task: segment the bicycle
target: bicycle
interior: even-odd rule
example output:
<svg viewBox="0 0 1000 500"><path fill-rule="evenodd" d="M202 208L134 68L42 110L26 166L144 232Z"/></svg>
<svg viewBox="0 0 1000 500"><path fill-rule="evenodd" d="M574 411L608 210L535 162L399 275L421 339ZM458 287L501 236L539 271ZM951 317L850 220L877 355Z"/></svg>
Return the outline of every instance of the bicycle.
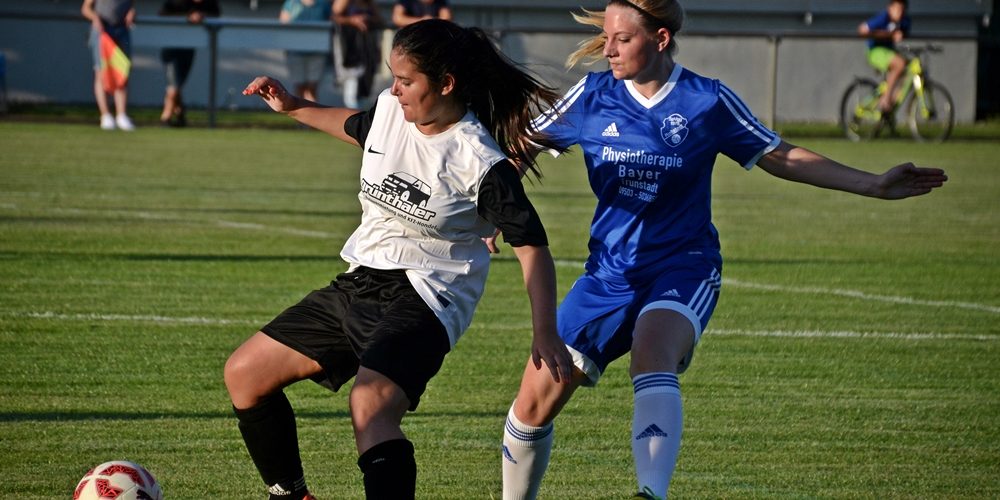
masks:
<svg viewBox="0 0 1000 500"><path fill-rule="evenodd" d="M948 139L954 124L954 106L952 98L946 88L929 77L928 53L941 53L942 49L939 45L928 44L919 47L901 46L900 51L908 60L906 70L898 83L898 96L892 103L892 110L884 114L879 108L880 97L888 90L884 77L878 82L868 77L856 77L843 94L840 109L840 125L848 139L856 142L878 137L884 129L895 135L896 116L899 109L904 109L908 127L913 138L921 142L940 142Z"/></svg>

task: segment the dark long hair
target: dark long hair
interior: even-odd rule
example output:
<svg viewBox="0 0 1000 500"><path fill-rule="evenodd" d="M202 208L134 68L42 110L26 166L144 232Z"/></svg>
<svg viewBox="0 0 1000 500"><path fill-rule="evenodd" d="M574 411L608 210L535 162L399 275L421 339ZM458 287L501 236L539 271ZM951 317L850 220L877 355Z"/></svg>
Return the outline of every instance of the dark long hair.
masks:
<svg viewBox="0 0 1000 500"><path fill-rule="evenodd" d="M452 22L438 19L428 19L407 26L397 31L392 42L393 50L406 57L438 88L442 86L446 75L452 75L455 81L455 94L472 110L507 156L516 162L520 168L531 170L537 177L541 175L536 166L533 149L539 146L564 152L565 148L556 146L542 134L535 132L531 120L540 113L551 109L561 96L552 88L540 82L498 50L484 31L476 27L463 28Z"/></svg>

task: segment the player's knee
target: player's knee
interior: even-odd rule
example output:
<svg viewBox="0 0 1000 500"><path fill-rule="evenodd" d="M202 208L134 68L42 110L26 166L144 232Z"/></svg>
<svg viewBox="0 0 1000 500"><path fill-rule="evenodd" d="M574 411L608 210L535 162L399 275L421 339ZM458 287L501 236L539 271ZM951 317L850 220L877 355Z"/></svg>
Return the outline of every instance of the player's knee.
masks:
<svg viewBox="0 0 1000 500"><path fill-rule="evenodd" d="M250 396L249 390L253 385L254 374L258 372L257 368L250 357L242 356L238 350L229 357L224 367L224 381L230 395L234 402L238 399L242 399Z"/></svg>
<svg viewBox="0 0 1000 500"><path fill-rule="evenodd" d="M356 430L362 432L367 428L376 423L389 423L401 421L403 415L408 407L408 400L402 395L401 391L390 390L377 384L363 383L357 383L350 389L349 402L351 417Z"/></svg>
<svg viewBox="0 0 1000 500"><path fill-rule="evenodd" d="M514 415L518 421L530 426L539 427L545 426L553 420L556 416L554 410L537 399L529 397L518 397L514 404Z"/></svg>

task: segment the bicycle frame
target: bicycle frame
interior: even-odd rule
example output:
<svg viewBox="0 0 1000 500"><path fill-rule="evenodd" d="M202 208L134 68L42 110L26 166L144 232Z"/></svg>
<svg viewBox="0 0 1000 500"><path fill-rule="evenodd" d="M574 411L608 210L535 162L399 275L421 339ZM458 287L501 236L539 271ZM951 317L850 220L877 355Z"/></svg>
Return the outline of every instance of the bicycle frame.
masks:
<svg viewBox="0 0 1000 500"><path fill-rule="evenodd" d="M903 75L899 79L890 112L883 112L879 105L889 89L883 72L878 80L857 76L843 96L841 102L841 125L850 139L855 140L876 137L884 128L894 134L898 110L904 112L912 135L918 140L943 140L949 135L954 117L953 104L947 90L930 80L926 58L929 53L940 52L940 48L930 45L925 47L901 49L907 58Z"/></svg>
<svg viewBox="0 0 1000 500"><path fill-rule="evenodd" d="M919 103L918 109L924 118L928 118L934 115L934 104L931 97L924 92L924 83L927 79L923 57L923 51L918 51L907 63L906 70L898 85L898 94L892 106L897 109L909 98L912 91ZM887 83L883 74L878 86L878 96L880 97L888 92Z"/></svg>
<svg viewBox="0 0 1000 500"><path fill-rule="evenodd" d="M905 72L898 84L898 89L897 96L892 105L897 108L902 105L909 96L911 90L922 93L924 77L923 72L923 64L920 56L915 56L908 61ZM887 84L884 73L880 73L880 78L878 88L878 96L880 97L888 91Z"/></svg>

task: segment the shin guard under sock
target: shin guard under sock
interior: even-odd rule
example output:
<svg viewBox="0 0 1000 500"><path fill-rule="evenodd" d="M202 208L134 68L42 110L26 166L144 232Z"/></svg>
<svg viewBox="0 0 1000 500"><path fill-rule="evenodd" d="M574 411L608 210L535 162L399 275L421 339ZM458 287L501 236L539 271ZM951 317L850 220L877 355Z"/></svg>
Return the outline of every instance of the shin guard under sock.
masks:
<svg viewBox="0 0 1000 500"><path fill-rule="evenodd" d="M250 455L269 491L271 499L301 499L307 492L299 451L294 413L289 401L281 391L269 396L253 407L246 409L233 409L239 421L238 426Z"/></svg>
<svg viewBox="0 0 1000 500"><path fill-rule="evenodd" d="M361 455L358 460L358 465L364 476L364 482L367 500L414 500L417 469L414 454L414 448L411 442L405 439L395 439L377 444Z"/></svg>

